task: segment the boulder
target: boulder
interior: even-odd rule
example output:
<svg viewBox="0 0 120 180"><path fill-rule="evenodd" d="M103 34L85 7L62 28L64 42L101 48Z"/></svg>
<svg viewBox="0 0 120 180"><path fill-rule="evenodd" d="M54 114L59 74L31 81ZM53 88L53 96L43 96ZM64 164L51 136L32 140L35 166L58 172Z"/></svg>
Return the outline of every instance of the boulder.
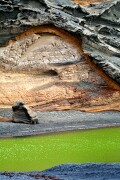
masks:
<svg viewBox="0 0 120 180"><path fill-rule="evenodd" d="M18 101L12 106L13 114L13 118L12 116L13 122L20 123L33 124L37 124L38 122L37 114L34 112L28 107L23 103L25 102Z"/></svg>

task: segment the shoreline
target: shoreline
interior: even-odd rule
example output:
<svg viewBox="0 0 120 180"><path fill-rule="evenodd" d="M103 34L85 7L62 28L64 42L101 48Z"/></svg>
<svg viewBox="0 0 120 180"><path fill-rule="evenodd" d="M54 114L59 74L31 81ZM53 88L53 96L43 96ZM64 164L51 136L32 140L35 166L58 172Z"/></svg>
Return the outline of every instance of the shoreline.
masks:
<svg viewBox="0 0 120 180"><path fill-rule="evenodd" d="M0 136L0 140L4 139L19 138L27 138L32 137L36 137L40 136L38 137L42 136L40 137L54 135L63 134L72 133L81 131L82 132L91 131L95 130L108 129L116 128L120 128L120 125L116 126L107 126L95 127L94 129L94 127L82 129L83 128L79 129L68 130L62 131L57 131L47 132L41 133L43 132L40 133L27 135L15 136Z"/></svg>
<svg viewBox="0 0 120 180"><path fill-rule="evenodd" d="M28 124L24 124L8 122L0 122L0 139L3 138L21 137L47 135L55 133L55 134L60 133L64 133L74 131L79 131L96 129L105 128L120 127L120 112L109 111L96 113L89 113L77 111L69 110L71 111L61 111L41 112L37 112L38 114L39 120L39 124L35 125ZM11 110L6 109L8 110L3 109L5 110L0 110L0 116L9 117L11 116Z"/></svg>
<svg viewBox="0 0 120 180"><path fill-rule="evenodd" d="M0 178L4 179L9 180L12 178L12 180L18 179L19 178L20 180L27 179L25 180L34 179L32 180L39 179L44 179L42 180L49 179L59 180L66 179L64 180L72 179L70 180L79 179L91 179L89 180L96 179L114 179L118 180L120 177L120 163L85 163L77 164L73 163L69 163L67 164L61 164L45 170L43 171L36 171L30 172L32 171L24 172L0 172Z"/></svg>

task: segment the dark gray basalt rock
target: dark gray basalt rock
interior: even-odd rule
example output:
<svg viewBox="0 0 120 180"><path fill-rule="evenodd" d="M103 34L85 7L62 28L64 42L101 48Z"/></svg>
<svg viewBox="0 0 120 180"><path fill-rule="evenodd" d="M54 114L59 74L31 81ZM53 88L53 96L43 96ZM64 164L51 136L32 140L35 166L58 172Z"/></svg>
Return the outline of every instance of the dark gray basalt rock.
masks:
<svg viewBox="0 0 120 180"><path fill-rule="evenodd" d="M50 169L46 170L42 172L34 172L16 173L10 173L6 172L0 173L0 178L3 180L14 180L18 179L21 180L26 179L33 180L37 179L44 180L48 179L49 180L80 180L84 179L95 180L106 180L114 180L112 179L119 180L120 178L120 165L119 163L105 164L89 163L87 164L66 164L54 167Z"/></svg>
<svg viewBox="0 0 120 180"><path fill-rule="evenodd" d="M120 83L120 15L119 11L120 7L120 0L117 0L95 4L91 4L84 7L76 4L68 0L55 0L57 1L51 0L31 0L27 1L23 0L11 0L7 1L5 0L1 0L0 3L0 44L3 45L7 41L31 27L41 25L53 25L73 33L82 39L83 45L83 50L93 59L94 63L102 68L112 79L116 80L116 82Z"/></svg>
<svg viewBox="0 0 120 180"><path fill-rule="evenodd" d="M13 118L12 116L13 122L20 123L33 124L37 124L38 122L38 118L36 113L34 112L22 102L21 101L17 101L12 107L13 113Z"/></svg>

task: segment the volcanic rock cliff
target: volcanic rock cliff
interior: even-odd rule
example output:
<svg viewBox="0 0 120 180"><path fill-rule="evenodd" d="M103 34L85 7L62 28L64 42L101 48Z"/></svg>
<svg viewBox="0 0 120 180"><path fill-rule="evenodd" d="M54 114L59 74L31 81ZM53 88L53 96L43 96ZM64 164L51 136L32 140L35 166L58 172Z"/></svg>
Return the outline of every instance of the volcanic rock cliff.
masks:
<svg viewBox="0 0 120 180"><path fill-rule="evenodd" d="M120 15L119 11L120 5L120 0L110 1L104 1L100 2L94 1L85 1L53 0L8 0L10 1L2 0L0 2L0 67L0 107L3 108L9 107L17 100L24 101L35 110L45 111L50 110L65 110L72 109L93 112L105 110L120 110L120 42Z"/></svg>

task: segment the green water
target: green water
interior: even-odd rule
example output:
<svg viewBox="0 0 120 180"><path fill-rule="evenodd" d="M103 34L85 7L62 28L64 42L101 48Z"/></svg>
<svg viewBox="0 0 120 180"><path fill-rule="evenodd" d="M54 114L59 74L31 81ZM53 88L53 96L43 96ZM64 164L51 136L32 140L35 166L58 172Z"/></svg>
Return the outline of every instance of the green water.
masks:
<svg viewBox="0 0 120 180"><path fill-rule="evenodd" d="M97 162L120 162L120 128L107 128L109 129L86 130L88 131L71 132L58 134L42 136L32 137L20 138L4 139L0 139L0 171L24 171L43 170L54 166L59 164L66 163L74 163Z"/></svg>

